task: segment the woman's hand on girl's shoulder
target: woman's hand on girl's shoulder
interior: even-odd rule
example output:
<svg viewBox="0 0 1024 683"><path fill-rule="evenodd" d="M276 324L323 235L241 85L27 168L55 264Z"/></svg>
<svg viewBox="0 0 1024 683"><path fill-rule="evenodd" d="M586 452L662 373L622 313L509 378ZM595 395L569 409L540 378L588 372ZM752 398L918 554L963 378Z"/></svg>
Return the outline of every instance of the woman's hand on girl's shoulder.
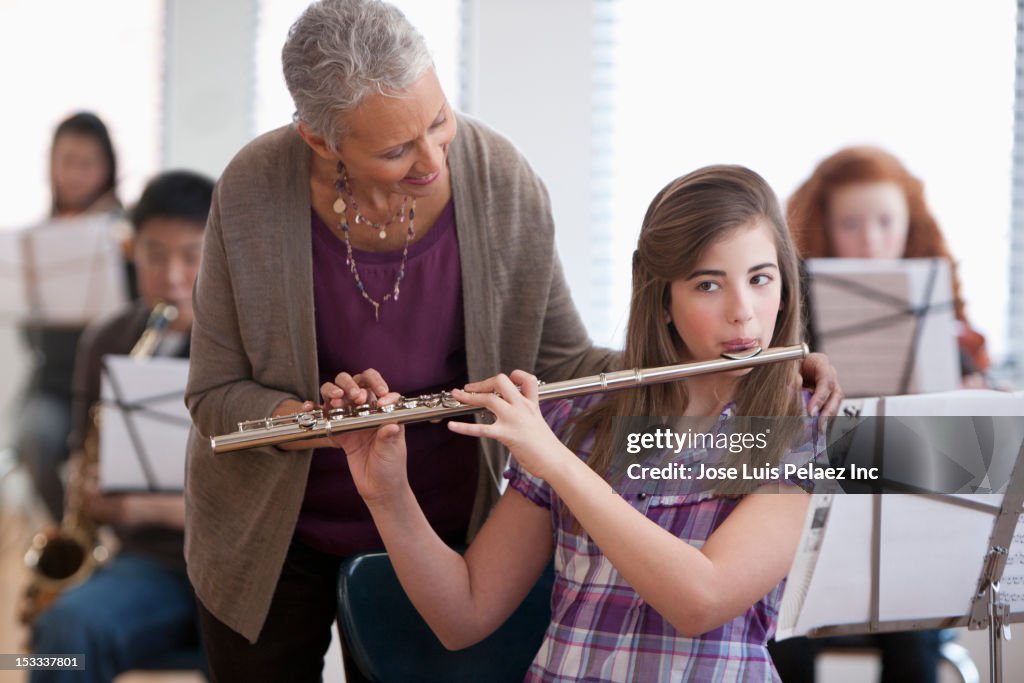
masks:
<svg viewBox="0 0 1024 683"><path fill-rule="evenodd" d="M837 416L844 394L838 380L838 373L825 354L818 352L807 355L800 368L801 375L807 385L813 382L814 391L807 405L807 411L810 416L822 415L826 417Z"/></svg>
<svg viewBox="0 0 1024 683"><path fill-rule="evenodd" d="M462 390L453 390L453 397L466 404L485 408L496 416L493 424L449 422L449 430L468 436L492 438L504 444L521 465L531 474L542 479L548 479L546 475L568 452L552 431L541 413L538 401L538 381L536 377L522 370L515 370L508 376L501 374L483 381L469 384Z"/></svg>

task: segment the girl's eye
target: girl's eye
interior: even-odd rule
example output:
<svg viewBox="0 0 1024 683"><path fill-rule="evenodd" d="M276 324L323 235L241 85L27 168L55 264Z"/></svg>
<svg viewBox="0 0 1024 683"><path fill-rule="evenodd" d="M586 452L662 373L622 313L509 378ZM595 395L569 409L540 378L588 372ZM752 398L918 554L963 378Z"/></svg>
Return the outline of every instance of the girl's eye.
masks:
<svg viewBox="0 0 1024 683"><path fill-rule="evenodd" d="M719 285L717 283L710 281L702 281L697 286L697 290L704 292L710 292L715 290L719 288Z"/></svg>
<svg viewBox="0 0 1024 683"><path fill-rule="evenodd" d="M382 158L390 160L400 159L405 153L406 148L407 147L403 146L397 149L386 153L382 155Z"/></svg>
<svg viewBox="0 0 1024 683"><path fill-rule="evenodd" d="M766 274L757 274L751 278L750 283L753 285L763 285L767 284L771 281L771 277Z"/></svg>

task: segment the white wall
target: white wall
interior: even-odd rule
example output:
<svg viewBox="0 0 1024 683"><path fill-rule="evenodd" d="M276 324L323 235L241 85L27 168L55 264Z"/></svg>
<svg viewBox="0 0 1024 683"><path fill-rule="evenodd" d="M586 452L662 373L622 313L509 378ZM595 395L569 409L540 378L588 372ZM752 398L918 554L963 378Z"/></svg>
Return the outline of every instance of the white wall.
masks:
<svg viewBox="0 0 1024 683"><path fill-rule="evenodd" d="M254 126L254 54L256 15L256 0L219 0L215 2L200 0L166 0L165 84L163 113L162 166L166 168L186 168L217 177L236 152L250 140Z"/></svg>
<svg viewBox="0 0 1024 683"><path fill-rule="evenodd" d="M590 307L585 285L590 276L592 242L588 239L592 180L591 118L592 86L590 77L593 18L592 0L520 0L516 2L495 2L491 0L466 0L468 36L463 37L467 52L462 59L468 70L463 86L465 110L512 140L545 182L551 196L559 252L578 307L586 322L596 318Z"/></svg>

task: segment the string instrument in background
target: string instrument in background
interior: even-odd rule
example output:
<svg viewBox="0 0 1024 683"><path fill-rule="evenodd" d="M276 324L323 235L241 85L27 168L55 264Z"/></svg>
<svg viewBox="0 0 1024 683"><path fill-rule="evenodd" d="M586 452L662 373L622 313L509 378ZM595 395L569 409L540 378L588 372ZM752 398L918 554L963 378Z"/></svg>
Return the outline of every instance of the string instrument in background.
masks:
<svg viewBox="0 0 1024 683"><path fill-rule="evenodd" d="M377 427L389 423L407 423L436 420L482 411L486 409L460 403L448 391L410 398L400 397L395 403L383 406L368 404L325 411L321 409L238 423L238 431L210 438L214 453L227 453L261 446L274 445L319 438L343 432ZM680 380L687 377L728 371L779 362L803 359L809 352L805 344L763 350L760 346L740 354L723 354L722 358L646 369L625 370L551 383L541 383L538 392L540 400L570 397Z"/></svg>
<svg viewBox="0 0 1024 683"><path fill-rule="evenodd" d="M97 525L85 509L85 490L88 483L95 480L99 462L99 431L100 413L98 403L90 409L89 427L83 445L82 459L69 482L64 515L59 526L48 528L36 534L25 556L25 564L33 575L26 590L19 617L23 624L30 624L66 590L83 582L110 557L110 549L98 542ZM147 360L155 353L169 326L178 317L177 307L159 302L150 314L145 330L130 353L131 357L141 361Z"/></svg>

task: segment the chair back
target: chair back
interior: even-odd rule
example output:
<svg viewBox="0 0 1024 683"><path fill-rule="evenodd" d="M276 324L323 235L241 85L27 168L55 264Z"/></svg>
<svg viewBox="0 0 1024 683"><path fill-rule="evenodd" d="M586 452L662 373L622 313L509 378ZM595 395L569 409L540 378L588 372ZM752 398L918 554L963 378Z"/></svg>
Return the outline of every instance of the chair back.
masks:
<svg viewBox="0 0 1024 683"><path fill-rule="evenodd" d="M554 578L553 564L549 564L522 604L496 632L472 647L457 651L448 651L440 642L413 606L402 588L386 553L369 553L353 556L344 562L339 573L338 612L346 648L364 676L377 683L480 683L520 683L540 646L550 619L550 601Z"/></svg>

